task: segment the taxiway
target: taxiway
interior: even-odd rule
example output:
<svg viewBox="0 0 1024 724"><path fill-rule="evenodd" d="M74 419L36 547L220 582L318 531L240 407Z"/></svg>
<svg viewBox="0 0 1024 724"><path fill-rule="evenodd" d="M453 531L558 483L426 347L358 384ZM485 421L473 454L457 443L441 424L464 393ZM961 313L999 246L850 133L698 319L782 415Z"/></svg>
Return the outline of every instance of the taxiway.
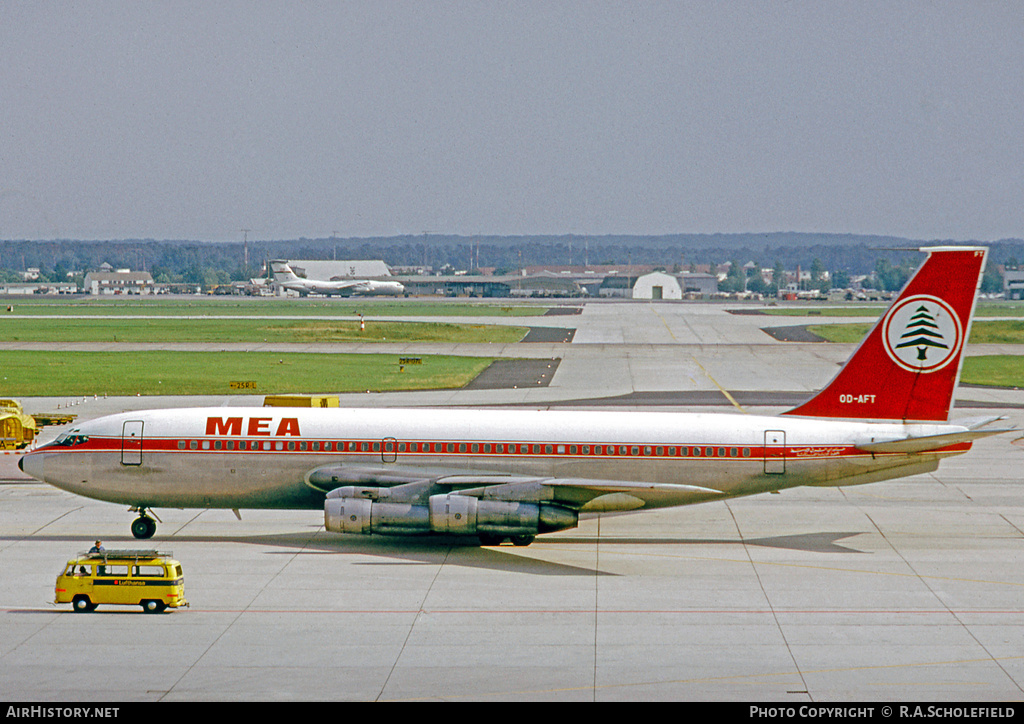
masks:
<svg viewBox="0 0 1024 724"><path fill-rule="evenodd" d="M516 700L999 701L1024 699L1024 451L1010 434L980 440L969 454L945 461L934 474L857 487L806 489L646 513L586 520L577 529L540 537L529 548L471 546L455 540L345 537L327 533L317 512L241 511L158 510L162 523L152 545L182 560L191 608L156 616L111 607L86 616L51 604L54 579L68 558L100 537L108 547L138 547L127 531L132 515L118 506L92 501L23 478L8 455L0 463L0 671L0 697L10 701ZM778 342L759 330L776 319L729 315L721 305L587 303L582 314L543 321L576 329L572 343L504 345L491 356L560 359L551 384L535 388L343 395L342 405L588 405L619 396L615 409L677 409L699 400L740 416L721 391L795 395L822 387L851 349L845 346ZM1024 430L1024 392L961 388L954 417L1000 414ZM87 398L71 409L83 418L144 406L222 403L225 399ZM28 410L44 411L65 400L27 399Z"/></svg>

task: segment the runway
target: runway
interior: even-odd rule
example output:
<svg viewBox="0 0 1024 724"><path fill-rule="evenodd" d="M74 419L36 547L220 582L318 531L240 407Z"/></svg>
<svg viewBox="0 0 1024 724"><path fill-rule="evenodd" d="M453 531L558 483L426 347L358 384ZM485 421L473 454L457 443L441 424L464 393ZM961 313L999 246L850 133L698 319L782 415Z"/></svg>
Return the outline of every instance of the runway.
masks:
<svg viewBox="0 0 1024 724"><path fill-rule="evenodd" d="M182 561L191 608L157 616L109 607L87 616L51 604L55 577L67 559L100 537L108 548L138 546L127 530L133 516L118 506L77 497L21 477L9 455L0 458L0 549L5 554L0 580L0 696L9 701L620 701L687 700L780 702L1015 701L1024 698L1024 451L1010 434L983 439L932 474L858 487L810 488L673 509L585 520L578 529L542 536L531 546L481 548L454 540L340 536L324 532L322 513L243 510L241 522L229 511L157 510L162 522L153 544ZM729 315L721 305L606 303L585 305L581 315L545 319L545 325L576 329L572 342L505 345L498 356L560 359L550 383L531 390L496 389L342 396L347 406L522 405L624 409L715 409L727 414L779 412L777 404L823 386L851 350L846 346L779 342L759 330L779 319ZM1007 423L1024 429L1024 392L962 388L953 418L1004 413ZM221 404L227 399L89 398L71 409L83 418L139 407ZM36 397L23 402L34 413L68 402ZM721 390L753 393L738 400L742 411L723 401Z"/></svg>

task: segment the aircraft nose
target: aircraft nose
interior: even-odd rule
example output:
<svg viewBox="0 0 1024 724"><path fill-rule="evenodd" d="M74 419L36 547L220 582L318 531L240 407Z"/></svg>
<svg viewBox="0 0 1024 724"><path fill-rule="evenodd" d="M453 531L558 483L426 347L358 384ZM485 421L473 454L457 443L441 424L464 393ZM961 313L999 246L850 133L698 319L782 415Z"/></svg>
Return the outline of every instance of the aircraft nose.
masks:
<svg viewBox="0 0 1024 724"><path fill-rule="evenodd" d="M39 480L43 480L43 455L32 453L22 455L18 462L18 466L20 470L30 476Z"/></svg>

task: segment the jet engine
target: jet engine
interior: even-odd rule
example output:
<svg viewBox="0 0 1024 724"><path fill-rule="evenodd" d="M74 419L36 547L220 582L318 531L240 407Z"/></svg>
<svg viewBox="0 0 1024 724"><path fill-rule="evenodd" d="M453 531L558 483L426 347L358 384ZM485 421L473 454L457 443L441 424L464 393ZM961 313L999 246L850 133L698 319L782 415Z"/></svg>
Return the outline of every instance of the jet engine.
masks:
<svg viewBox="0 0 1024 724"><path fill-rule="evenodd" d="M427 505L344 495L328 498L325 503L325 526L328 531L342 533L409 535L435 533L454 535L478 535L485 543L492 544L507 537L520 544L531 542L537 534L572 528L578 526L578 515L575 511L552 504L482 499L460 494L438 494L428 497Z"/></svg>

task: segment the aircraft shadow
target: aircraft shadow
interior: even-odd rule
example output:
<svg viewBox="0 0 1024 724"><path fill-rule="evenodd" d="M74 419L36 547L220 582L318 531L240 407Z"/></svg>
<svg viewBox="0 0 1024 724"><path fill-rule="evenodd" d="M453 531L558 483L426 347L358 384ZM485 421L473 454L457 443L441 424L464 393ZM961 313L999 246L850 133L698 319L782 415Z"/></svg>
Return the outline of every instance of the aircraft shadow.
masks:
<svg viewBox="0 0 1024 724"><path fill-rule="evenodd" d="M599 542L603 545L685 545L689 546L712 545L750 545L807 552L820 553L866 554L867 552L840 545L837 541L862 534L862 530L855 532L825 532L742 539L684 538L670 538L604 537L599 539L595 537L561 537L544 540L546 544L592 544Z"/></svg>
<svg viewBox="0 0 1024 724"><path fill-rule="evenodd" d="M543 576L617 576L586 566L571 565L539 559L531 555L529 547L516 547L509 545L483 547L460 537L448 536L409 538L385 536L336 536L319 529L314 532L301 532L248 536L199 536L179 535L167 540L140 541L130 538L105 540L107 549L169 549L177 544L194 543L233 543L274 547L267 555L339 555L369 557L353 562L356 566L449 565ZM679 538L570 536L543 538L539 549L568 545L671 546L749 545L823 554L863 554L867 552L839 545L837 541L856 536L862 532L821 532L814 533L746 539ZM67 553L69 557L91 545L95 537L55 536L31 536L34 541L57 542L80 545ZM23 540L23 537L0 536L0 541Z"/></svg>

